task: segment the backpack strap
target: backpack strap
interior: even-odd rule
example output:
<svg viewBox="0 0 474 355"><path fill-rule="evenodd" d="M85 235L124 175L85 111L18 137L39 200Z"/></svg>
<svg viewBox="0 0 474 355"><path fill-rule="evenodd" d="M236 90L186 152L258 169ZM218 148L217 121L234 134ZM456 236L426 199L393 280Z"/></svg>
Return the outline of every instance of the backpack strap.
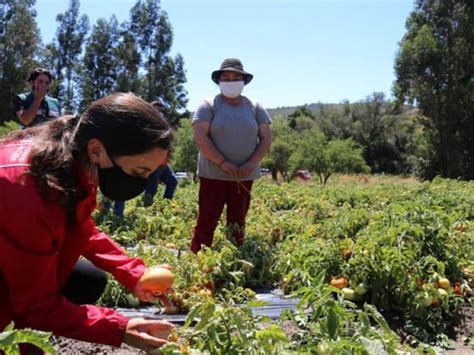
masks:
<svg viewBox="0 0 474 355"><path fill-rule="evenodd" d="M209 108L211 112L211 122L214 117L216 112L217 112L217 99L218 95L217 95L213 97L206 98L205 101L209 107Z"/></svg>
<svg viewBox="0 0 474 355"><path fill-rule="evenodd" d="M216 96L208 98L205 99L205 101L209 107L211 111L212 116L211 117L211 122L214 117L216 113L220 106L220 104L217 99L219 95L216 95ZM257 103L252 101L246 97L242 96L244 101L251 106L252 112L255 119L257 119Z"/></svg>
<svg viewBox="0 0 474 355"><path fill-rule="evenodd" d="M244 95L244 100L251 106L252 112L254 116L255 119L257 119L257 103L252 101L246 97Z"/></svg>

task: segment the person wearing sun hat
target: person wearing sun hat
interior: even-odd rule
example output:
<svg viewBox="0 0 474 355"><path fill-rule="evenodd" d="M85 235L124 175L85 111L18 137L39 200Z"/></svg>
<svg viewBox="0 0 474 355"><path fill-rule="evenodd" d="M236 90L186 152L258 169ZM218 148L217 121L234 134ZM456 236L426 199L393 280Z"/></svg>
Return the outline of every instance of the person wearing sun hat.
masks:
<svg viewBox="0 0 474 355"><path fill-rule="evenodd" d="M220 87L220 93L214 97L203 101L197 109L193 117L194 137L199 150L197 173L200 181L199 196L199 210L196 224L193 230L191 249L195 254L204 246L212 246L214 232L224 207L227 207L227 225L237 244L241 245L244 241L245 220L249 208L253 181L260 177L260 162L268 151L271 143L270 123L272 119L260 103L252 101L241 94L245 86L252 81L253 75L244 70L242 62L236 58L228 58L223 61L219 69L212 72L210 79Z"/></svg>

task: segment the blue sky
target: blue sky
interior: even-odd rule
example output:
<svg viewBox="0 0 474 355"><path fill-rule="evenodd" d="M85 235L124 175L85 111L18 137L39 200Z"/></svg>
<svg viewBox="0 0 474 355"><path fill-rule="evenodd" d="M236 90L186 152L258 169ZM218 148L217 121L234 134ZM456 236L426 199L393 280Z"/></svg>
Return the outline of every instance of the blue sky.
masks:
<svg viewBox="0 0 474 355"><path fill-rule="evenodd" d="M183 0L161 0L162 8L167 12L174 31L173 54L179 53L184 57L187 79L188 109L193 111L202 100L218 92L218 88L210 79L211 72L219 67L224 58L237 57L241 59L246 70L254 74L254 79L244 90L244 94L270 108L299 105L317 102L337 103L343 100L358 101L375 91L382 91L390 97L394 74L394 60L398 45L405 31L405 21L413 7L414 0ZM136 0L81 0L81 13L87 14L92 25L100 17L109 18L114 13L120 22L128 19L129 11ZM36 5L38 25L44 42L49 43L54 37L57 25L55 18L57 14L66 10L68 6L68 0L37 0Z"/></svg>

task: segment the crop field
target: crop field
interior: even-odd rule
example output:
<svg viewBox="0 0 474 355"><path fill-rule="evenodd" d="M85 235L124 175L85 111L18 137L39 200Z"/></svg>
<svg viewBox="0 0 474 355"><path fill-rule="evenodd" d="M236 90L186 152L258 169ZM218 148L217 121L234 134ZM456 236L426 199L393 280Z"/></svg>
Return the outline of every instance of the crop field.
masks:
<svg viewBox="0 0 474 355"><path fill-rule="evenodd" d="M340 177L326 187L313 182L302 183L296 182L278 184L262 179L254 185L251 208L247 220L245 244L239 248L227 237L229 230L222 219L216 231L213 247L195 255L189 252L190 237L196 219L198 185L187 181L181 183L173 201L156 198L152 207L144 207L140 197L128 203L123 220L99 213L95 216L99 226L133 254L142 257L149 265L167 263L173 265L176 281L170 298L176 307L175 312L188 314L186 323L177 329L173 342L161 351L167 354L183 352L193 353L232 354L247 352L259 354L305 353L332 354L440 352L442 347L449 348L458 334L469 350L473 340L472 325L469 332L462 332L470 321L462 315L472 314L472 292L474 272L474 183L437 179L430 183L398 178L370 177ZM276 321L263 316L253 317L249 307L261 305L261 301L255 300L255 289L279 287L285 294L299 298L297 311L284 311ZM100 303L114 307L141 307L138 301L112 279Z"/></svg>

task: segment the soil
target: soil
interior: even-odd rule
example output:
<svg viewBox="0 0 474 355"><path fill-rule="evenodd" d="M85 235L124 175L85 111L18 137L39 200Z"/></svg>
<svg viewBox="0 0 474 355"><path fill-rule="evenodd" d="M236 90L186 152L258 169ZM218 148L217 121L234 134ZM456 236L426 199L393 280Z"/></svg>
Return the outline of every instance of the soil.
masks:
<svg viewBox="0 0 474 355"><path fill-rule="evenodd" d="M60 354L69 355L86 354L109 355L107 354L124 355L129 355L136 354L145 355L146 353L126 345L119 348L103 345L88 343L60 337L53 338L53 343ZM464 325L455 329L456 337L452 342L454 349L445 351L445 354L452 355L470 355L474 354L474 345L468 343L468 341L474 342L474 308L468 307L463 308L463 315L466 320ZM282 328L290 340L296 333L298 328L292 321L283 321ZM395 319L390 322L392 328L400 335L404 334L400 323Z"/></svg>
<svg viewBox="0 0 474 355"><path fill-rule="evenodd" d="M456 337L453 341L454 350L447 350L444 354L457 355L463 355L474 354L474 308L468 307L464 307L462 316L463 315L466 321L464 325L460 327L455 329Z"/></svg>
<svg viewBox="0 0 474 355"><path fill-rule="evenodd" d="M61 337L53 338L53 343L57 350L58 350L58 354L70 355L85 354L89 354L106 355L110 354L123 355L142 354L145 355L146 353L141 351L137 349L124 344L120 348L104 345L89 343Z"/></svg>

